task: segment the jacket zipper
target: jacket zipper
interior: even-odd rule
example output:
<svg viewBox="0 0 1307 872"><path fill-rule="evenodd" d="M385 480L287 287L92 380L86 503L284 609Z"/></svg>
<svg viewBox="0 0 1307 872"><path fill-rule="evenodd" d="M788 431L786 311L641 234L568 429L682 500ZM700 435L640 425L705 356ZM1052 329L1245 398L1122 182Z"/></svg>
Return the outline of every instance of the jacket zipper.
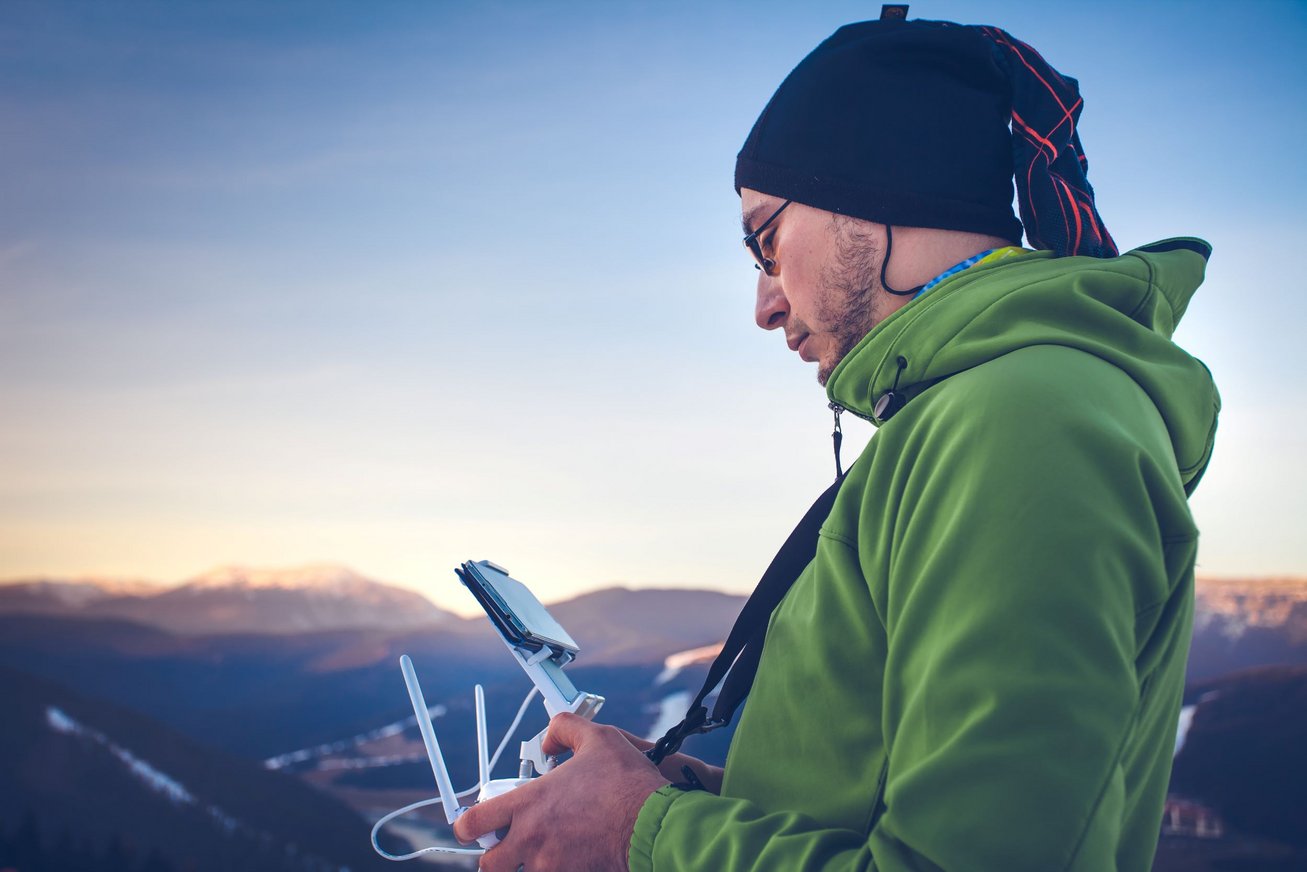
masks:
<svg viewBox="0 0 1307 872"><path fill-rule="evenodd" d="M837 415L847 412L852 415L871 423L875 423L875 419L871 416L860 413L854 410L848 409L835 402L828 402L828 407Z"/></svg>

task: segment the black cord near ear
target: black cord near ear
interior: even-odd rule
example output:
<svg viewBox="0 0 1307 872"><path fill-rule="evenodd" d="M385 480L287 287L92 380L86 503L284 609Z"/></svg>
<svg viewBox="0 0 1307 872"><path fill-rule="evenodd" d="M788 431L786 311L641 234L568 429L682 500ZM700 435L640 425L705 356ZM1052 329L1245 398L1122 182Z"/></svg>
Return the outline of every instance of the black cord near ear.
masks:
<svg viewBox="0 0 1307 872"><path fill-rule="evenodd" d="M886 224L886 245L880 273L880 282L882 287L887 293L898 296L914 296L922 290L924 284L905 290L895 290L888 285L886 273L892 250L893 241L892 236L892 226Z"/></svg>

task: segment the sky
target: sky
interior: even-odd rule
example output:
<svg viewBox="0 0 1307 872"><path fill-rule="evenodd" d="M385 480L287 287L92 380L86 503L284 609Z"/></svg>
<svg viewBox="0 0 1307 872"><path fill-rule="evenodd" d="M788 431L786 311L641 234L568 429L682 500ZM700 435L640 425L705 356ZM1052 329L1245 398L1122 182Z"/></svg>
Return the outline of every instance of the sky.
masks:
<svg viewBox="0 0 1307 872"><path fill-rule="evenodd" d="M746 593L832 472L829 411L813 370L752 322L755 271L739 242L739 201L731 185L734 157L758 112L791 67L840 24L877 16L880 4L841 2L31 2L0 3L0 454L0 578L111 575L178 581L224 563L271 567L331 561L424 592L443 607L476 611L451 569L468 558L499 561L548 601L606 585L706 587ZM1307 575L1306 389L1300 352L1307 295L1299 278L1307 176L1299 151L1307 135L1307 2L948 2L912 3L912 16L1002 25L1080 83L1086 104L1080 127L1101 214L1123 250L1177 234L1208 238L1215 255L1175 340L1211 367L1224 401L1214 461L1191 504L1201 531L1199 575ZM847 463L873 431L857 420L845 422Z"/></svg>

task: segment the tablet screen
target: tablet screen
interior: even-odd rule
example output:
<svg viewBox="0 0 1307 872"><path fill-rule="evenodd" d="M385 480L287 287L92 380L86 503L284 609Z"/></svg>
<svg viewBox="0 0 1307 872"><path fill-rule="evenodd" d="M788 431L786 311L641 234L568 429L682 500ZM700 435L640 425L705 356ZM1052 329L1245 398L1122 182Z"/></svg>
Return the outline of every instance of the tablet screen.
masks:
<svg viewBox="0 0 1307 872"><path fill-rule="evenodd" d="M525 585L485 561L475 561L463 564L464 572L460 576L477 597L501 633L512 643L535 642L536 646L543 644L577 653L579 646L551 615Z"/></svg>

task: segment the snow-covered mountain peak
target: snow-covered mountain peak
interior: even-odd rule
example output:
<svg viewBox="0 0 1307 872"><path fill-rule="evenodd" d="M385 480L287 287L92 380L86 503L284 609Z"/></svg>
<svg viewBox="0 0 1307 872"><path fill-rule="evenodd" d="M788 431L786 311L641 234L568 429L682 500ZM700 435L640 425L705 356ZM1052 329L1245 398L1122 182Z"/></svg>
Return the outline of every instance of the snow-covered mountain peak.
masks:
<svg viewBox="0 0 1307 872"><path fill-rule="evenodd" d="M355 595L379 583L368 578L343 565L333 564L310 564L296 567L276 568L258 568L238 565L222 566L187 580L182 587L195 590L300 590L341 595Z"/></svg>
<svg viewBox="0 0 1307 872"><path fill-rule="evenodd" d="M391 628L425 626L451 618L418 592L369 579L347 567L334 564L313 564L296 567L271 569L234 565L220 567L188 580L179 587L153 599L147 612L134 608L133 615L178 633L254 632L286 633L359 627L380 627Z"/></svg>

